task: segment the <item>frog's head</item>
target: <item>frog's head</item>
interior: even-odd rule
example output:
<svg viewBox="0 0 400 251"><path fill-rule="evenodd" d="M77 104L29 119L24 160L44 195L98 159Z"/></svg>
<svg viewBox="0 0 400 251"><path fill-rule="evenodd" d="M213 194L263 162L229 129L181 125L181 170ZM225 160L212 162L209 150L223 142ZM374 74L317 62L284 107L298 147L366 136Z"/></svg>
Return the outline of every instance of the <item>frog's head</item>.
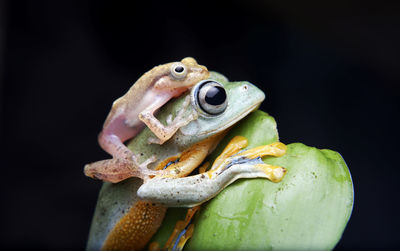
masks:
<svg viewBox="0 0 400 251"><path fill-rule="evenodd" d="M198 114L198 118L187 125L181 128L178 137L195 137L204 138L216 134L225 130L235 124L245 116L259 107L260 103L264 100L265 96L263 92L255 86L247 81L235 82L229 82L223 75L213 72L208 80L202 80L193 87L190 94L191 96L192 105Z"/></svg>
<svg viewBox="0 0 400 251"><path fill-rule="evenodd" d="M210 74L206 67L198 64L194 58L190 57L186 57L179 62L175 62L167 64L169 73L167 74L168 80L169 85L175 87L189 88L191 87L200 81L208 78Z"/></svg>

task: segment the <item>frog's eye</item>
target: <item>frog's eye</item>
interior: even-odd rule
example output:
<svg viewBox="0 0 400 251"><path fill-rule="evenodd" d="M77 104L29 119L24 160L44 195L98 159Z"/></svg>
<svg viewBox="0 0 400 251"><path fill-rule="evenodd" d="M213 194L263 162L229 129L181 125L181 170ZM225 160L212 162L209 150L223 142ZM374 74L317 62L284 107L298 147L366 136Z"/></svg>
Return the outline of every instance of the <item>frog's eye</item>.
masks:
<svg viewBox="0 0 400 251"><path fill-rule="evenodd" d="M202 111L208 115L218 115L224 112L228 104L226 92L223 85L213 80L207 80L201 82L195 86L193 91L194 95L195 103Z"/></svg>
<svg viewBox="0 0 400 251"><path fill-rule="evenodd" d="M181 63L175 63L173 64L172 65L170 71L173 78L177 79L181 79L185 77L187 73L187 70L185 65Z"/></svg>

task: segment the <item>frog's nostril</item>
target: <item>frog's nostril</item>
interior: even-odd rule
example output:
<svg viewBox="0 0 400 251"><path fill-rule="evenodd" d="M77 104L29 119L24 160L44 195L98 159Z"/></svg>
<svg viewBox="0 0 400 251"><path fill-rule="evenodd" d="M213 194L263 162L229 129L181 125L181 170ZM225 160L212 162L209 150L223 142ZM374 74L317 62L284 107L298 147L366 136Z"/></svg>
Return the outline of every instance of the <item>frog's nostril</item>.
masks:
<svg viewBox="0 0 400 251"><path fill-rule="evenodd" d="M203 73L201 74L205 73L208 73L208 69L207 68L203 66L201 66L192 68L191 67L191 71L194 72Z"/></svg>

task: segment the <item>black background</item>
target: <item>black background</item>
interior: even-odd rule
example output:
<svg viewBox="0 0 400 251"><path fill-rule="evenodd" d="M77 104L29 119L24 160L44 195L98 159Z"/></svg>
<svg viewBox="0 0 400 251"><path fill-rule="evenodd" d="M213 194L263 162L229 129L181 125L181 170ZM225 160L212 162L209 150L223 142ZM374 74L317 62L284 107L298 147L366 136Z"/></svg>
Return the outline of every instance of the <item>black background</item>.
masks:
<svg viewBox="0 0 400 251"><path fill-rule="evenodd" d="M386 248L398 246L399 220L397 142L399 125L399 82L400 6L377 1L370 3L311 1L242 2L168 1L159 2L145 1L94 1L1 1L0 12L1 186L1 246L10 247L84 248L100 182L84 177L82 170L85 163L106 158L107 154L98 147L96 138L113 100L122 95L141 74L158 64L179 60L186 56L194 56L201 64L224 74L232 80L247 80L262 88L267 96L261 108L276 118L281 139L285 143L300 142L320 148L329 148L340 152L349 166L354 181L355 203L352 216L337 249Z"/></svg>

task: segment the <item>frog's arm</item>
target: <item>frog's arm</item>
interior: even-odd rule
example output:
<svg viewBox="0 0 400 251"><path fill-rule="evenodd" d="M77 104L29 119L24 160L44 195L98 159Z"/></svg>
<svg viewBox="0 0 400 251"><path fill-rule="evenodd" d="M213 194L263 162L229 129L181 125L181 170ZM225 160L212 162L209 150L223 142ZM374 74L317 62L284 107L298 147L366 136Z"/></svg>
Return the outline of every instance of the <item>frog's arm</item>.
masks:
<svg viewBox="0 0 400 251"><path fill-rule="evenodd" d="M202 203L214 197L224 188L236 180L242 178L254 178L258 177L267 178L274 182L279 182L284 176L286 172L285 168L277 166L273 166L263 163L260 157L267 155L276 156L281 156L285 154L286 150L286 146L282 143L278 142L268 145L258 147L241 152L239 152L243 147L247 146L247 139L236 135L231 141L209 171L205 173L188 177L178 179L159 177L152 179L145 183L139 188L137 193L140 198L149 200L163 204L167 206L176 206L191 207Z"/></svg>
<svg viewBox="0 0 400 251"><path fill-rule="evenodd" d="M197 114L193 110L189 115L185 116L185 112L188 108L190 104L190 96L187 96L181 108L173 120L172 121L171 116L168 117L166 126L161 123L154 115L155 111L159 109L162 106L170 99L171 95L167 91L166 93L158 96L165 96L165 99L159 98L155 100L141 112L140 112L138 116L141 121L146 124L149 128L157 137L155 138L149 138L149 143L162 144L173 136L178 129L186 125L197 118Z"/></svg>
<svg viewBox="0 0 400 251"><path fill-rule="evenodd" d="M166 207L162 205L143 200L141 200L136 202L120 220L115 225L106 238L103 247L106 250L113 249L111 250L142 249L147 243L160 226L165 215ZM165 160L159 164L156 169L161 170L156 174L173 178L184 177L193 171L204 159L222 137L224 135L215 135L195 144L185 151L179 156L172 157ZM177 160L180 160L174 164L168 165L168 164ZM163 170L166 165L169 166Z"/></svg>
<svg viewBox="0 0 400 251"><path fill-rule="evenodd" d="M166 167L168 163L172 163L167 167L163 170L159 170L155 178L169 178L174 179L184 177L188 175L197 167L201 164L209 153L214 149L217 144L227 133L222 133L220 134L214 135L200 142L193 145L189 148L187 150L183 151L181 155L167 159L162 162Z"/></svg>

